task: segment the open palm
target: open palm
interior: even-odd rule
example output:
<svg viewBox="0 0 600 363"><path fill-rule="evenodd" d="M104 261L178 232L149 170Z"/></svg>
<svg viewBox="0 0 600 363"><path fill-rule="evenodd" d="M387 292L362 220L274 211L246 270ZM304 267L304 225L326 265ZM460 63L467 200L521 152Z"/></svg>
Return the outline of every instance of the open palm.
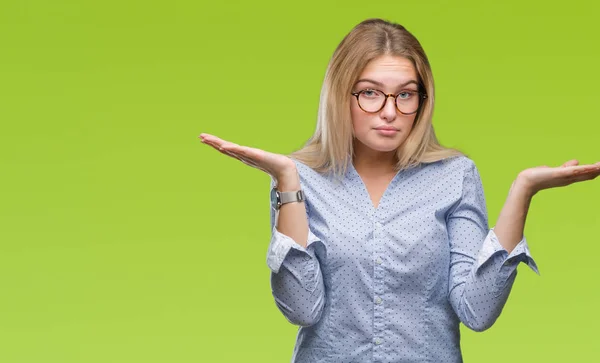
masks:
<svg viewBox="0 0 600 363"><path fill-rule="evenodd" d="M248 165L263 171L276 179L284 177L286 173L295 171L295 164L292 159L284 155L269 152L256 148L239 145L219 138L213 135L202 133L199 137L203 143L211 146L215 149L224 154L239 160Z"/></svg>
<svg viewBox="0 0 600 363"><path fill-rule="evenodd" d="M594 164L580 165L577 160L571 160L558 167L540 166L527 169L521 172L520 175L531 189L535 193L541 190L550 188L566 186L578 182L595 179L600 173L600 162Z"/></svg>

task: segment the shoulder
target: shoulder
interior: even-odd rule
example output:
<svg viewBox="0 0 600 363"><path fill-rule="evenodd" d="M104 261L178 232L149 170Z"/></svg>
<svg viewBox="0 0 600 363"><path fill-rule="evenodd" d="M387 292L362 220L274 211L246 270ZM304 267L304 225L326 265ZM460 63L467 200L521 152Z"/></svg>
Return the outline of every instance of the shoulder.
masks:
<svg viewBox="0 0 600 363"><path fill-rule="evenodd" d="M467 174L477 173L477 168L474 161L466 156L462 155L460 156L456 156L443 159L433 162L423 164L421 167L424 171L427 171L439 176L443 175L447 177L451 177L454 176L462 180Z"/></svg>
<svg viewBox="0 0 600 363"><path fill-rule="evenodd" d="M426 185L430 188L444 191L449 194L463 195L466 191L481 188L482 186L481 179L475 163L470 157L460 155L421 165L415 177L419 179L419 183Z"/></svg>
<svg viewBox="0 0 600 363"><path fill-rule="evenodd" d="M448 158L441 160L442 163L448 167L453 168L455 168L461 170L470 170L474 168L475 166L475 162L470 158L466 156L462 155L461 156L457 156Z"/></svg>

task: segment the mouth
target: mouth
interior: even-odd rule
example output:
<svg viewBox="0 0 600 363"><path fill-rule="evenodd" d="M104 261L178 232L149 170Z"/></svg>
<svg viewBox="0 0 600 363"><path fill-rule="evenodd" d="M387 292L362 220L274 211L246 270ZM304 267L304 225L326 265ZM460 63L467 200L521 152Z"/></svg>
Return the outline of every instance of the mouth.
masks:
<svg viewBox="0 0 600 363"><path fill-rule="evenodd" d="M373 129L376 130L379 135L386 136L394 136L398 134L399 130L395 128L387 126L383 127L378 127Z"/></svg>

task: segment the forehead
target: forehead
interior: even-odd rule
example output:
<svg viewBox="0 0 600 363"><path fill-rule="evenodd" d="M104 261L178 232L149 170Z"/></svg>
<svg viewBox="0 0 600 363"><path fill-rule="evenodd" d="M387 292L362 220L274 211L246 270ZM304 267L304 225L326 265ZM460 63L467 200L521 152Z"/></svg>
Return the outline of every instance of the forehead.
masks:
<svg viewBox="0 0 600 363"><path fill-rule="evenodd" d="M403 57L387 55L383 55L370 61L361 72L358 79L368 78L371 79L376 80L382 83L392 85L406 82L410 80L417 80L417 75L416 70L412 63L409 59Z"/></svg>

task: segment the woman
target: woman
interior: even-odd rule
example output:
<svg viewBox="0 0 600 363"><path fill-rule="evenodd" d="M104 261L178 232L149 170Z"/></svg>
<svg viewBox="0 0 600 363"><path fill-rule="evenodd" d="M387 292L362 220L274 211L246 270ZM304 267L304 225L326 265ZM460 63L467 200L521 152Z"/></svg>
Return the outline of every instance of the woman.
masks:
<svg viewBox="0 0 600 363"><path fill-rule="evenodd" d="M511 290L520 261L538 272L523 235L526 216L531 199L540 190L592 179L600 174L600 163L579 166L576 159L555 168L544 166L523 170L515 180L494 228L489 229L482 185L477 169L471 160L456 150L445 148L437 142L431 121L434 104L434 84L428 59L416 38L402 26L379 19L369 19L357 25L343 40L336 50L328 67L322 91L316 132L305 147L288 157L228 142L207 134L199 135L203 142L226 154L267 173L272 177L271 216L272 237L267 256L274 300L289 322L300 325L293 357L293 362L460 362L459 322L478 332L489 328L499 316Z"/></svg>

